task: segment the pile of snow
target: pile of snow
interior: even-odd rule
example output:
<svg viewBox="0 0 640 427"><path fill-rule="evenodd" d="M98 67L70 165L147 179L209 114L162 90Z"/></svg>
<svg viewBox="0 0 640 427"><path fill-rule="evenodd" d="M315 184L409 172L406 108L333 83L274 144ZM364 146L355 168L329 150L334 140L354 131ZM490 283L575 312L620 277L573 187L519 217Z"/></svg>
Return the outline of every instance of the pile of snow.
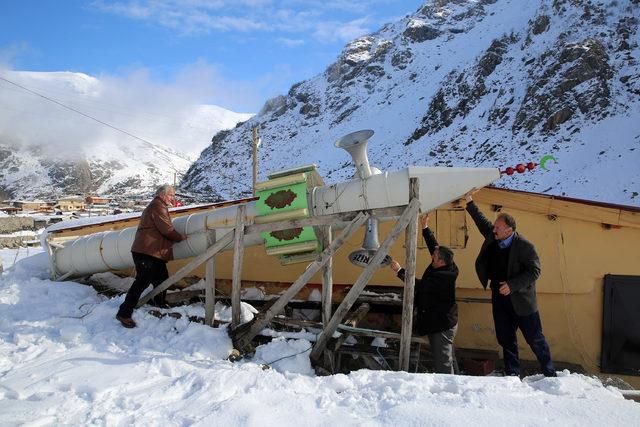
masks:
<svg viewBox="0 0 640 427"><path fill-rule="evenodd" d="M471 422L485 425L542 424L577 425L633 425L640 418L640 405L624 399L617 389L603 386L598 380L564 371L556 378L475 377L361 370L348 375L314 376L308 356L311 345L309 339L277 338L267 345L259 346L253 359L232 363L226 360L233 347L225 328L216 329L190 322L186 316L204 313L201 305L172 309L184 315L180 319L150 316L145 309L136 310L134 317L139 326L134 329L123 329L113 317L123 296L110 299L97 293L93 288L73 282L53 282L48 279L46 254L38 248L16 250L0 250L5 270L0 276L0 425L14 425L27 423L79 425L96 424L229 425L354 424L393 425L467 425ZM105 281L118 281L115 277L103 276Z"/></svg>

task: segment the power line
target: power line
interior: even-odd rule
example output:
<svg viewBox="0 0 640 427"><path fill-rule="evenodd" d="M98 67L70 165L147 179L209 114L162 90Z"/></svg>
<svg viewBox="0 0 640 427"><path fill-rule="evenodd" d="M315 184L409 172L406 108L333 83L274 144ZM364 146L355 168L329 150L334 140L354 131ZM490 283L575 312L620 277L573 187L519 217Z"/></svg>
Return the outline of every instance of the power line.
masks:
<svg viewBox="0 0 640 427"><path fill-rule="evenodd" d="M0 80L4 81L21 89L44 99L87 118L110 128L142 142L149 146L166 160L171 168L178 172L171 164L171 159L164 153L162 153L157 145L147 140L115 126L67 105L47 96L0 76ZM239 184L251 189L251 188L248 184L229 176L219 171L212 171L212 172Z"/></svg>

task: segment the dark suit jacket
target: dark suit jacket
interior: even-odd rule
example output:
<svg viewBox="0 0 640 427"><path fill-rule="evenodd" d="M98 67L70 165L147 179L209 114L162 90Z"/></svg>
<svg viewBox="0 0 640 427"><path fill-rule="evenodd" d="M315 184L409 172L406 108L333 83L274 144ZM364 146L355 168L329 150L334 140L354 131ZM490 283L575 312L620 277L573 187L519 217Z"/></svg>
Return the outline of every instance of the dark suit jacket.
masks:
<svg viewBox="0 0 640 427"><path fill-rule="evenodd" d="M453 328L458 322L458 313L456 301L455 284L458 274L458 268L455 263L435 269L430 263L420 280L415 280L415 305L417 313L417 320L415 327L417 334L422 335L437 333ZM438 245L435 236L429 228L425 228L422 233L430 253L432 254ZM397 275L401 280L405 280L405 269L399 269Z"/></svg>
<svg viewBox="0 0 640 427"><path fill-rule="evenodd" d="M539 258L533 244L516 232L510 247L507 275L507 282L511 290L510 296L516 315L525 316L538 312L535 285L541 270ZM485 217L474 202L469 202L466 209L475 223L478 229L485 239L475 263L476 272L481 283L486 290L490 275L489 269L488 248L495 240L493 233L493 223Z"/></svg>

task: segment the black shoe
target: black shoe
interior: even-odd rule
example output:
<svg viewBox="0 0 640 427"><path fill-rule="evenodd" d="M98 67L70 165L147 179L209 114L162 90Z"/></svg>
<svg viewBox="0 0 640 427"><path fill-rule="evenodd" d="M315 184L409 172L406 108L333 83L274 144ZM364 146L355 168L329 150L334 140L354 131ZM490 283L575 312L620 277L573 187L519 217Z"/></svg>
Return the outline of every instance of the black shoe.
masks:
<svg viewBox="0 0 640 427"><path fill-rule="evenodd" d="M557 373L554 371L550 372L545 372L544 375L546 377L557 377Z"/></svg>
<svg viewBox="0 0 640 427"><path fill-rule="evenodd" d="M131 318L124 317L118 314L116 314L115 318L121 323L123 327L128 328L134 328L137 326L136 325L135 321Z"/></svg>

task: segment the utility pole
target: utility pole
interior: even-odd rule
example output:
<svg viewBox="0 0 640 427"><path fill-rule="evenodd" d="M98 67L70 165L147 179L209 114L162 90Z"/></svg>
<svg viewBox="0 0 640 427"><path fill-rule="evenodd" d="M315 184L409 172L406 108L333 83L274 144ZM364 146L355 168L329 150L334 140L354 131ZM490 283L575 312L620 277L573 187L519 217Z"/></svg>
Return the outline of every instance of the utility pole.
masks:
<svg viewBox="0 0 640 427"><path fill-rule="evenodd" d="M256 195L256 189L258 169L258 165L257 150L261 142L261 141L258 135L258 127L256 126L252 128L253 140L252 148L253 148L253 194L254 198Z"/></svg>

